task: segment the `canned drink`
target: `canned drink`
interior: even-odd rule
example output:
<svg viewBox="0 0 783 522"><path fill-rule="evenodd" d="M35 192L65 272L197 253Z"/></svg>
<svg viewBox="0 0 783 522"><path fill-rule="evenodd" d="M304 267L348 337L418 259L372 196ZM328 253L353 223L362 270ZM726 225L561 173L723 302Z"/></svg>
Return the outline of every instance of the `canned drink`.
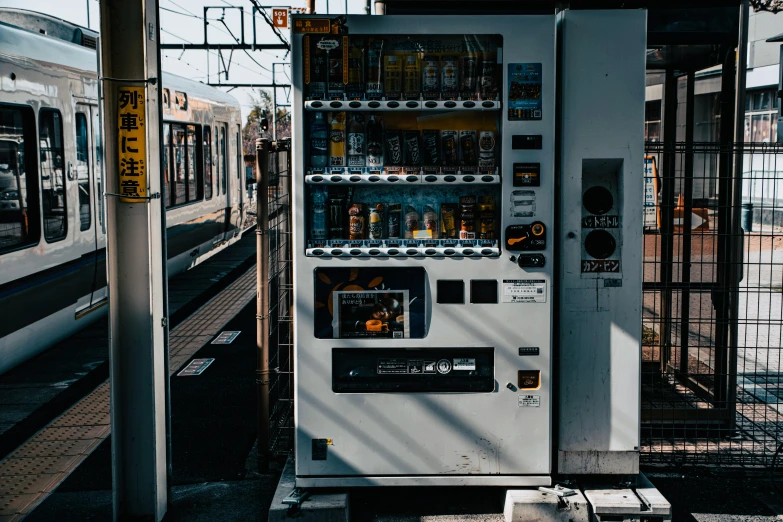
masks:
<svg viewBox="0 0 783 522"><path fill-rule="evenodd" d="M405 148L405 166L420 166L422 163L422 159L420 149L420 143L419 132L416 130L412 130L408 131L404 131L403 135Z"/></svg>
<svg viewBox="0 0 783 522"><path fill-rule="evenodd" d="M384 215L385 207L383 203L376 203L371 205L369 214L368 239L375 240L383 239L384 235L383 233L384 225Z"/></svg>
<svg viewBox="0 0 783 522"><path fill-rule="evenodd" d="M422 163L427 166L435 166L440 165L439 141L440 142L439 130L422 130L422 146L423 150L422 155Z"/></svg>
<svg viewBox="0 0 783 522"><path fill-rule="evenodd" d="M402 66L400 56L394 55L387 55L384 59L384 94L387 99L400 99L402 88Z"/></svg>
<svg viewBox="0 0 783 522"><path fill-rule="evenodd" d="M376 38L372 38L368 40L367 53L366 82L366 97L369 99L378 99L383 96L383 86L382 77L384 40Z"/></svg>
<svg viewBox="0 0 783 522"><path fill-rule="evenodd" d="M459 64L458 57L453 55L445 55L441 57L440 64L440 87L443 99L454 98L458 97L459 81Z"/></svg>
<svg viewBox="0 0 783 522"><path fill-rule="evenodd" d="M467 166L477 166L476 134L476 130L464 130L460 132L460 154L461 164Z"/></svg>
<svg viewBox="0 0 783 522"><path fill-rule="evenodd" d="M422 85L421 90L425 99L437 99L439 92L439 61L437 55L425 55L422 59Z"/></svg>
<svg viewBox="0 0 783 522"><path fill-rule="evenodd" d="M360 203L353 203L348 210L349 222L349 240L362 240L366 238L366 236L365 205Z"/></svg>
<svg viewBox="0 0 783 522"><path fill-rule="evenodd" d="M443 164L446 166L457 166L459 154L458 153L458 136L459 132L455 130L443 130L441 133L441 149Z"/></svg>
<svg viewBox="0 0 783 522"><path fill-rule="evenodd" d="M388 227L387 229L389 238L401 238L402 204L398 203L392 203L388 205L387 220Z"/></svg>
<svg viewBox="0 0 783 522"><path fill-rule="evenodd" d="M460 206L460 222L459 239L466 240L476 239L476 223L475 219L476 215L476 209L477 205L475 196L463 196L459 198Z"/></svg>
<svg viewBox="0 0 783 522"><path fill-rule="evenodd" d="M480 90L481 99L494 99L497 95L497 86L495 74L496 64L494 56L485 56L481 62L480 73L478 78L478 82Z"/></svg>
<svg viewBox="0 0 783 522"><path fill-rule="evenodd" d="M428 237L435 239L439 237L438 217L433 206L425 205L423 208L423 213L422 220L423 228L426 232Z"/></svg>
<svg viewBox="0 0 783 522"><path fill-rule="evenodd" d="M409 205L405 209L405 238L410 239L414 238L420 226L419 220L420 220L419 214L414 207Z"/></svg>
<svg viewBox="0 0 783 522"><path fill-rule="evenodd" d="M327 221L329 233L329 239L344 239L345 235L346 215L345 211L346 209L347 195L344 188L332 187L329 191L328 207L329 213Z"/></svg>
<svg viewBox="0 0 783 522"><path fill-rule="evenodd" d="M495 221L494 212L480 212L479 222L478 239L495 239Z"/></svg>
<svg viewBox="0 0 783 522"><path fill-rule="evenodd" d="M458 205L451 203L442 203L440 208L441 214L441 237L447 239L456 239L457 235L457 225Z"/></svg>
<svg viewBox="0 0 783 522"><path fill-rule="evenodd" d="M479 168L495 168L495 133L492 131L481 131L479 137Z"/></svg>
<svg viewBox="0 0 783 522"><path fill-rule="evenodd" d="M421 87L422 83L421 76L421 63L418 54L410 54L405 57L403 75L404 73L404 84L403 88L404 92L404 97L407 99L419 99L421 92Z"/></svg>
<svg viewBox="0 0 783 522"><path fill-rule="evenodd" d="M461 67L460 96L465 99L477 97L477 87L476 89L478 72L478 57L474 54L469 54L462 57L461 62Z"/></svg>
<svg viewBox="0 0 783 522"><path fill-rule="evenodd" d="M403 153L402 132L398 130L392 130L390 131L386 131L384 139L386 152L385 157L385 162L387 166L403 166Z"/></svg>

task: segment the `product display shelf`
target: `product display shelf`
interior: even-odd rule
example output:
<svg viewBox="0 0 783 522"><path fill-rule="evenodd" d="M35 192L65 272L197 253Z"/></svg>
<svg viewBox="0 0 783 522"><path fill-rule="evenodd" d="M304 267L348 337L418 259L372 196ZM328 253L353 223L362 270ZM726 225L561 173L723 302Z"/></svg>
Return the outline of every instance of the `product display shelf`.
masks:
<svg viewBox="0 0 783 522"><path fill-rule="evenodd" d="M453 168L437 168L433 169L421 168L414 169L404 168L398 171L393 169L373 170L366 168L357 169L347 168L332 168L321 171L312 169L305 175L305 183L311 185L410 185L414 184L437 185L497 185L501 183L501 178L497 170L455 167Z"/></svg>
<svg viewBox="0 0 783 522"><path fill-rule="evenodd" d="M319 241L309 241L306 250L306 256L323 257L395 257L399 258L414 257L496 257L500 255L500 248L498 240L485 240L433 239L429 240L393 239L386 239L377 241L363 240L358 242L329 240Z"/></svg>

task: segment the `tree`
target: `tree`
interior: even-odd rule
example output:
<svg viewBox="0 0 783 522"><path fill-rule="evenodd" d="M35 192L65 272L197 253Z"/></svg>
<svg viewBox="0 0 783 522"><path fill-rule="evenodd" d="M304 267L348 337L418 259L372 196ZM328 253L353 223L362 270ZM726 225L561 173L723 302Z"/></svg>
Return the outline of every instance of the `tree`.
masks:
<svg viewBox="0 0 783 522"><path fill-rule="evenodd" d="M272 114L274 109L272 97L270 91L259 89L250 93L252 108L247 117L243 132L243 146L245 154L255 154L255 143L257 138L265 138L272 139ZM291 134L291 127L290 112L285 108L278 108L277 113L277 139L290 138ZM269 127L267 131L262 131L260 127L261 121L265 115L268 120Z"/></svg>
<svg viewBox="0 0 783 522"><path fill-rule="evenodd" d="M756 11L767 11L775 14L779 12L783 11L783 0L750 0L750 5Z"/></svg>

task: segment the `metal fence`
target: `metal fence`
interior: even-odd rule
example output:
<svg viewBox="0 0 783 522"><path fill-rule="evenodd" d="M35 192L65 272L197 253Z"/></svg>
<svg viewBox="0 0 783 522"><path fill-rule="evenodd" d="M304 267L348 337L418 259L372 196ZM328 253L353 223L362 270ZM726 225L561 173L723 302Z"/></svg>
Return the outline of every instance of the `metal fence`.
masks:
<svg viewBox="0 0 783 522"><path fill-rule="evenodd" d="M268 390L268 424L269 428L268 449L271 459L284 459L293 448L293 342L292 338L293 286L291 239L292 225L291 202L290 140L263 145L268 149L258 154L258 162L266 162L266 168L261 168L262 175L266 177L266 183L259 183L257 192L258 212L258 224L268 240L264 248L268 262L265 281L259 280L259 292L265 292L264 311L267 320L266 335L269 385ZM267 198L263 198L263 188L267 188Z"/></svg>
<svg viewBox="0 0 783 522"><path fill-rule="evenodd" d="M643 271L642 463L667 465L700 464L769 467L783 439L783 381L781 371L783 316L783 209L783 178L777 168L783 149L779 145L749 144L727 148L711 143L646 144L648 171L647 185L658 195L657 210L648 216L644 237ZM732 175L738 152L742 154L742 182Z"/></svg>

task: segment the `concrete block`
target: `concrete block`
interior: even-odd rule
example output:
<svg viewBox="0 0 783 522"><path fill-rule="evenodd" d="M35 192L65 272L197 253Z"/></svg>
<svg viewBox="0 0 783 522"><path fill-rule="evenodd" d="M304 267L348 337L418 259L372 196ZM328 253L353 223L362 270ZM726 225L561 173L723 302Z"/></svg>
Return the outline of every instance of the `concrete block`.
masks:
<svg viewBox="0 0 783 522"><path fill-rule="evenodd" d="M541 521L554 522L590 522L588 504L581 492L567 497L562 497L532 489L507 490L504 508L505 522L537 522Z"/></svg>
<svg viewBox="0 0 783 522"><path fill-rule="evenodd" d="M302 522L349 522L349 494L345 492L319 492L319 490L313 490L296 513L289 512L290 506L281 502L296 487L294 463L293 457L289 457L284 468L269 510L268 522L281 522L295 519Z"/></svg>

